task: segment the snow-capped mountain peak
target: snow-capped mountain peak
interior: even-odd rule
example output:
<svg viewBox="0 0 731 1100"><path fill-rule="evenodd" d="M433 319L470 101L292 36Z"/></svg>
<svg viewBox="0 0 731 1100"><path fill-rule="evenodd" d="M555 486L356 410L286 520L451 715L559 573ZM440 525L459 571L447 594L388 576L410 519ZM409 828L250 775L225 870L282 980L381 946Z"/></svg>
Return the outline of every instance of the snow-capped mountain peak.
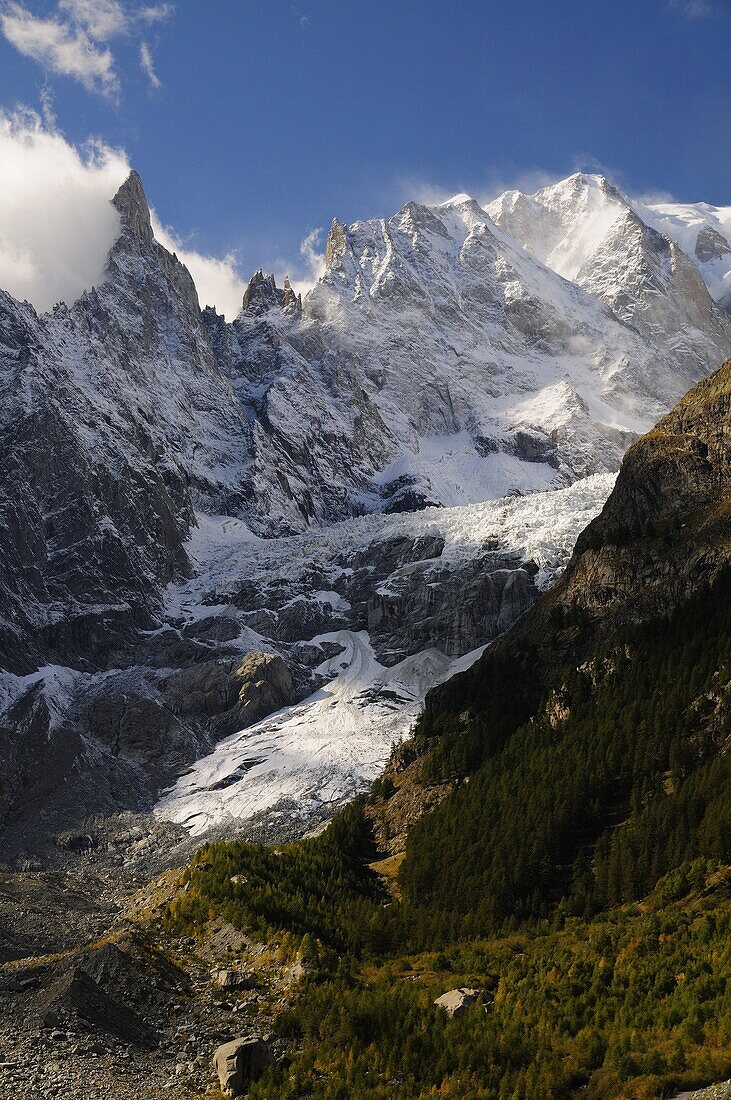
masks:
<svg viewBox="0 0 731 1100"><path fill-rule="evenodd" d="M442 207L459 206L473 203L476 201L473 196L466 193L458 193L445 200L439 204Z"/></svg>
<svg viewBox="0 0 731 1100"><path fill-rule="evenodd" d="M639 202L635 205L646 222L675 241L696 262L713 297L725 311L731 312L731 206L721 207L702 202L689 204L667 202L646 204Z"/></svg>
<svg viewBox="0 0 731 1100"><path fill-rule="evenodd" d="M527 195L515 190L506 192L485 207L491 218L524 247L549 267L567 279L574 280L613 224L627 208L628 204L621 194L604 176L575 173L566 179Z"/></svg>
<svg viewBox="0 0 731 1100"><path fill-rule="evenodd" d="M512 190L494 201L486 208L493 220L535 257L566 278L575 282L608 305L620 320L633 327L658 347L666 346L692 370L694 363L721 361L731 337L731 325L716 305L698 269L704 266L696 254L691 258L671 235L666 235L661 219L642 217L650 209L631 201L603 176L578 173L528 196ZM723 240L708 236L705 241L709 258L705 266L727 262Z"/></svg>

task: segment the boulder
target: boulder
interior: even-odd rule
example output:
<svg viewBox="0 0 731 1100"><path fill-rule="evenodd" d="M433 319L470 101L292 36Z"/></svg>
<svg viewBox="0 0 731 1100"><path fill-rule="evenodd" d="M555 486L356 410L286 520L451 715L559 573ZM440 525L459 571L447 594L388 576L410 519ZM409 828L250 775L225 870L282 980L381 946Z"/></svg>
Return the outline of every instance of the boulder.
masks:
<svg viewBox="0 0 731 1100"><path fill-rule="evenodd" d="M212 979L219 988L228 990L245 989L251 989L255 988L257 983L254 975L240 971L228 969L220 969L213 971Z"/></svg>
<svg viewBox="0 0 731 1100"><path fill-rule="evenodd" d="M250 1083L256 1080L273 1061L272 1054L266 1042L257 1038L237 1038L218 1047L213 1055L213 1065L218 1077L221 1089L225 1095L233 1097L242 1095Z"/></svg>
<svg viewBox="0 0 731 1100"><path fill-rule="evenodd" d="M458 1017L464 1014L470 1006L474 1004L482 990L463 987L448 991L435 1000L434 1004L442 1009L451 1017Z"/></svg>
<svg viewBox="0 0 731 1100"><path fill-rule="evenodd" d="M220 918L212 923L207 930L206 945L208 952L214 956L235 952L241 952L249 943L247 937L239 930L229 923Z"/></svg>

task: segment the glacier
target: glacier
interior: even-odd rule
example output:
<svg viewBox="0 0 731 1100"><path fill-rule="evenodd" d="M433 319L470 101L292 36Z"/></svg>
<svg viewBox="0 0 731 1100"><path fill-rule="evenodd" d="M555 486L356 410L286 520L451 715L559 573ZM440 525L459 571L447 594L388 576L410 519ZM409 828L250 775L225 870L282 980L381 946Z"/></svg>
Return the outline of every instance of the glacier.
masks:
<svg viewBox="0 0 731 1100"><path fill-rule="evenodd" d="M220 741L213 751L199 760L163 793L155 808L156 816L185 826L195 836L222 829L231 834L253 819L279 829L283 819L304 829L367 786L381 773L393 746L409 734L428 689L465 668L482 654L484 645L455 658L431 646L387 666L378 661L367 631L336 630L309 638L309 645L321 651L327 642L332 652L313 670L325 683L306 699ZM194 621L203 612L229 616L237 610L222 600L242 582L284 576L296 587L294 574L319 568L330 583L338 583L326 570L366 549L375 560L372 544L395 535L444 539L440 561L456 571L468 560L478 558L485 544L497 539L503 549L539 566L536 581L541 591L550 585L567 562L577 535L600 510L614 483L614 474L599 474L577 482L567 489L461 507L441 508L397 516L370 516L344 522L317 533L278 540L254 540L247 528L224 517L204 519L189 548L200 569L194 580L169 592L170 608ZM313 594L327 601L341 599L334 591ZM215 593L216 604L204 606L200 601L205 594Z"/></svg>

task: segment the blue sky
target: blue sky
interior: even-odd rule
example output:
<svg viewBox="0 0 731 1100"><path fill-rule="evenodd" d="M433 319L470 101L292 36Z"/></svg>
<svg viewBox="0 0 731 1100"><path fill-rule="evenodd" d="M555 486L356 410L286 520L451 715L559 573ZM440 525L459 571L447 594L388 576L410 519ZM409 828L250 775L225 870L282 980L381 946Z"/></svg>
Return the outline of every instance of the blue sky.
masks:
<svg viewBox="0 0 731 1100"><path fill-rule="evenodd" d="M339 219L389 214L409 198L466 190L481 197L509 185L530 186L583 167L603 169L631 194L663 192L688 201L731 202L731 4L726 0L539 0L180 0L175 4L126 2L121 24L113 24L121 0L0 0L0 108L47 105L68 140L77 144L93 136L126 151L161 219L200 251L219 254L235 249L245 273L262 264L281 268L297 257L305 233ZM69 45L83 49L80 67L69 58ZM38 41L36 19L47 21Z"/></svg>

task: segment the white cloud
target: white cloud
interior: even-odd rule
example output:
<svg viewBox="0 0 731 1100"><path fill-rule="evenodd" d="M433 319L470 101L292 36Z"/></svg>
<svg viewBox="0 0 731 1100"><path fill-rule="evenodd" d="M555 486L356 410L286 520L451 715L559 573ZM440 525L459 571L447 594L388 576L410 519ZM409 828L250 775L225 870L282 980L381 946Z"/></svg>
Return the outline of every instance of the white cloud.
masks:
<svg viewBox="0 0 731 1100"><path fill-rule="evenodd" d="M89 142L80 150L70 144L52 123L46 125L37 113L20 109L11 115L0 113L0 287L19 300L27 299L40 311L45 311L61 300L71 303L85 290L102 281L107 255L119 231L119 218L110 201L131 170L125 153L98 142ZM175 252L192 273L202 304L213 304L231 320L239 311L246 283L238 271L232 254L221 258L206 256L187 247L173 231L165 227L153 216L154 233L161 244Z"/></svg>
<svg viewBox="0 0 731 1100"><path fill-rule="evenodd" d="M643 192L632 197L632 201L648 206L671 203L676 203L680 201L675 195L668 191L660 189Z"/></svg>
<svg viewBox="0 0 731 1100"><path fill-rule="evenodd" d="M163 3L152 6L146 6L137 10L131 10L119 0L59 0L58 9L70 20L86 30L89 35L96 40L105 42L117 36L132 33L139 24L149 26L166 20L174 13L173 3Z"/></svg>
<svg viewBox="0 0 731 1100"><path fill-rule="evenodd" d="M59 0L58 8L73 21L85 29L91 37L98 41L104 42L127 31L128 27L128 15L118 0Z"/></svg>
<svg viewBox="0 0 731 1100"><path fill-rule="evenodd" d="M153 6L148 6L141 9L136 13L135 18L137 21L150 25L164 21L171 17L175 9L175 4L166 2Z"/></svg>
<svg viewBox="0 0 731 1100"><path fill-rule="evenodd" d="M119 218L110 201L130 170L125 154L100 143L88 143L81 151L70 145L58 131L45 125L37 114L26 111L10 115L0 114L0 286L16 298L29 300L39 311L50 309L59 299L69 303L102 278L107 254L118 232Z"/></svg>
<svg viewBox="0 0 731 1100"><path fill-rule="evenodd" d="M0 29L7 40L22 54L42 64L51 72L78 80L85 88L111 98L117 98L120 87L112 53L108 48L101 49L96 46L83 28L71 25L53 18L47 19L36 18L19 3L11 2L0 13Z"/></svg>
<svg viewBox="0 0 731 1100"><path fill-rule="evenodd" d="M158 89L163 86L155 71L154 64L151 52L147 43L143 41L140 46L140 63L143 70L146 74L153 88Z"/></svg>
<svg viewBox="0 0 731 1100"><path fill-rule="evenodd" d="M323 232L321 228L315 228L307 234L300 244L299 252L305 264L304 271L300 264L294 265L295 274L291 276L293 288L304 296L324 273L325 269L325 262L324 251L320 251Z"/></svg>
<svg viewBox="0 0 731 1100"><path fill-rule="evenodd" d="M52 73L76 79L88 90L116 100L120 92L120 83L115 66L115 58L108 45L110 40L124 36L138 36L141 28L158 23L170 17L175 9L172 3L164 3L131 10L119 0L59 0L55 14L48 18L38 18L17 0L0 0L0 32L22 54L40 63ZM140 53L142 67L154 88L160 86L147 43L141 42Z"/></svg>
<svg viewBox="0 0 731 1100"><path fill-rule="evenodd" d="M159 242L171 252L175 252L178 258L188 269L195 283L201 307L212 305L230 321L240 312L242 299L247 283L239 271L235 255L230 253L221 258L206 255L189 248L173 229L162 224L154 210L151 216L154 235Z"/></svg>
<svg viewBox="0 0 731 1100"><path fill-rule="evenodd" d="M10 115L0 112L0 287L19 300L28 299L40 313L62 300L71 305L83 291L103 281L107 255L119 231L119 218L110 201L131 170L126 153L99 142L89 141L80 149L69 143L56 127L48 98L44 117L25 108ZM152 212L154 236L187 266L195 282L201 306L213 305L231 321L239 312L247 283L234 252L218 258L196 250ZM322 231L316 228L303 239L298 256L290 265L278 261L273 267L279 272L290 271L294 288L305 294L324 271L324 257L321 251Z"/></svg>

